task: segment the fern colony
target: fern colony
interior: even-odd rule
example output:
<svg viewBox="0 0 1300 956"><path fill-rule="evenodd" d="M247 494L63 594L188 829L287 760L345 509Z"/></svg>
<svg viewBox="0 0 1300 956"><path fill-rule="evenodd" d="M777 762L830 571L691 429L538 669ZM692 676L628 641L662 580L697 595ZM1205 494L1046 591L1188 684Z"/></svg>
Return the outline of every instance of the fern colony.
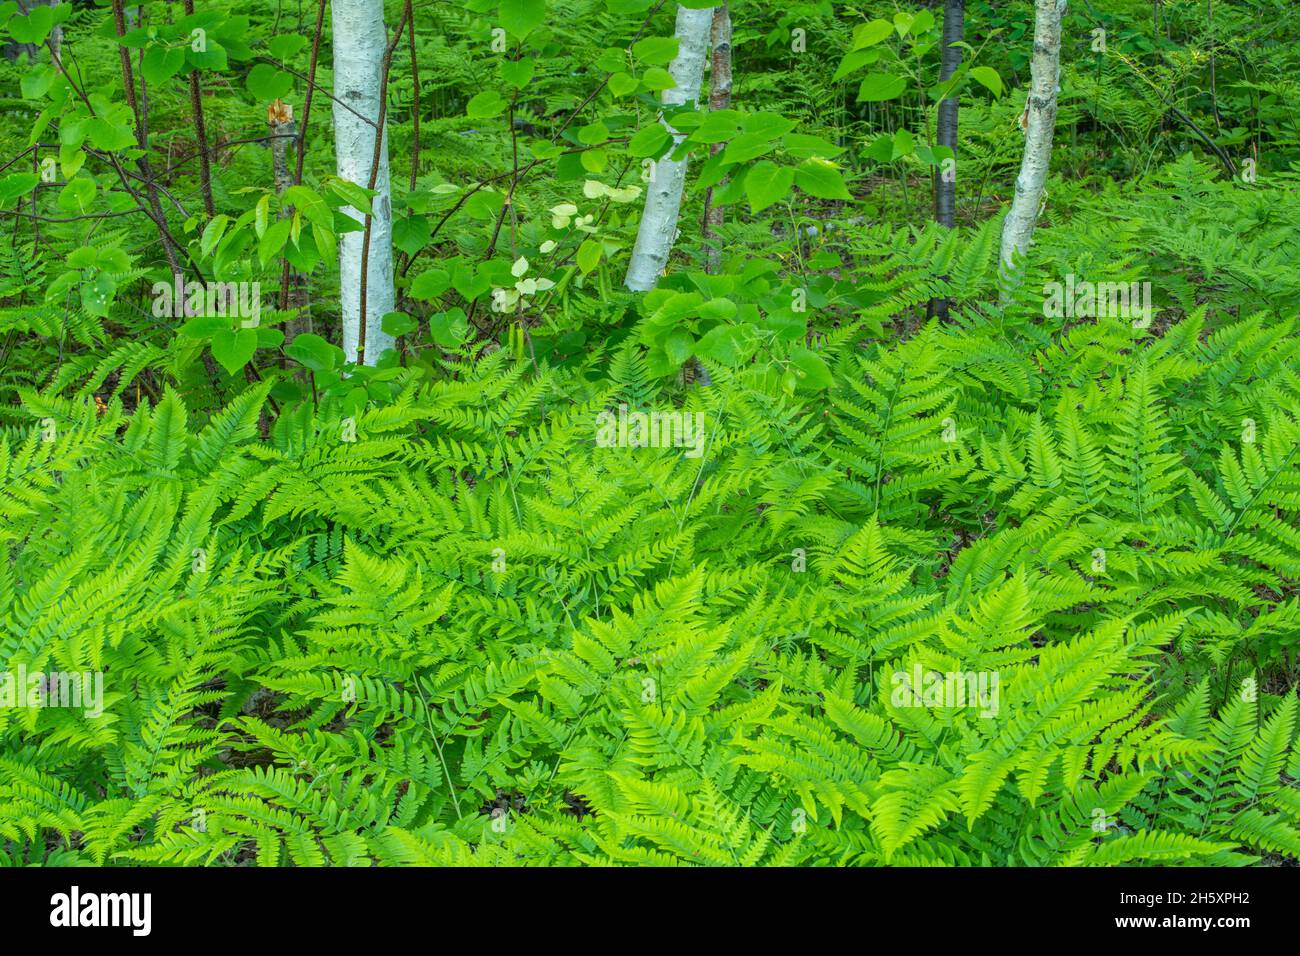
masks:
<svg viewBox="0 0 1300 956"><path fill-rule="evenodd" d="M1287 0L1216 4L1014 2L706 4L619 0L239 2L6 3L0 98L0 394L0 860L9 865L917 866L1295 865L1300 853L1296 682L1300 672L1300 239L1299 21ZM1059 82L1043 80L1050 163L1030 243L1001 258L1002 223L1043 127L1035 30L1058 16ZM647 290L624 277L656 234L668 259ZM933 222L932 189L952 184L952 222ZM348 59L377 24L378 56ZM935 136L944 100L956 132Z"/></svg>

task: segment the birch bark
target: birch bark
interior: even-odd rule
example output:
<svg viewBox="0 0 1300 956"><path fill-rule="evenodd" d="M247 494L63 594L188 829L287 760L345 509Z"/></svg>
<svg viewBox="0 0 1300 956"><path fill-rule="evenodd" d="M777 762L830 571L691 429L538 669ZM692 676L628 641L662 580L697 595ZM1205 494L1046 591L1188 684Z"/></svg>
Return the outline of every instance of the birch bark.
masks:
<svg viewBox="0 0 1300 956"><path fill-rule="evenodd" d="M331 0L333 38L334 96L333 113L337 176L364 187L369 183L380 104L381 77L387 42L382 0ZM340 296L344 351L348 360L373 365L385 350L394 346L394 338L382 331L382 317L396 308L393 279L391 191L386 129L378 132L382 137L374 199L370 246L366 271L365 343L360 343L361 315L360 293L363 234L360 230L343 234L339 240ZM361 224L365 214L349 206L343 211Z"/></svg>
<svg viewBox="0 0 1300 956"><path fill-rule="evenodd" d="M1067 0L1035 0L1035 25L1030 88L1026 109L1026 135L1025 146L1012 204L1003 224L1000 259L1004 273L1009 269L1013 256L1022 256L1029 246L1042 205L1050 162L1059 91L1061 26Z"/></svg>
<svg viewBox="0 0 1300 956"><path fill-rule="evenodd" d="M671 160L671 150L652 167L651 179L647 186L645 206L625 280L626 287L633 291L648 291L654 288L667 263L676 235L688 160ZM665 109L698 101L706 56L708 52L713 14L712 8L695 10L678 7L675 34L679 42L678 53L668 70L677 84L664 92L662 100ZM660 119L672 135L675 148L686 136L672 128L661 114Z"/></svg>

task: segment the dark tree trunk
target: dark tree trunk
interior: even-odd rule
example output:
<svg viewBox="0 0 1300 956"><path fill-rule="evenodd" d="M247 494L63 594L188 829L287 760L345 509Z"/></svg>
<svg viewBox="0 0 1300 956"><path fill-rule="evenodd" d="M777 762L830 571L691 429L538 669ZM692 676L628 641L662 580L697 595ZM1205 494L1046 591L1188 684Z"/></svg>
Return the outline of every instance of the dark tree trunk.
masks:
<svg viewBox="0 0 1300 956"><path fill-rule="evenodd" d="M948 81L960 66L962 58L962 47L951 45L962 41L964 37L964 0L945 0L945 7L942 36L941 67L940 82ZM952 97L942 101L938 107L937 143L952 150L955 158L957 141L959 97ZM955 177L939 175L936 188L936 220L951 229L955 224Z"/></svg>
<svg viewBox="0 0 1300 956"><path fill-rule="evenodd" d="M731 108L732 72L731 48L732 26L728 8L725 3L714 8L711 30L712 57L711 66L709 108L711 112ZM716 228L724 223L724 208L712 204L714 188L710 187L706 193L704 202L705 208L703 235L706 240L716 233ZM720 270L722 256L720 248L710 244L707 254L707 271L714 274ZM717 143L710 146L710 157L722 151L725 144ZM726 183L725 178L719 184L719 188Z"/></svg>
<svg viewBox="0 0 1300 956"><path fill-rule="evenodd" d="M957 144L959 98L955 96L941 101L938 110L937 133L937 145L948 147L952 152L954 162L941 165L935 179L935 207L936 221L949 228L955 227L955 205L956 187L955 160ZM941 83L949 80L959 68L962 58L962 48L954 45L964 39L964 0L945 0L941 47ZM947 320L948 302L947 298L931 299L929 314L942 320Z"/></svg>

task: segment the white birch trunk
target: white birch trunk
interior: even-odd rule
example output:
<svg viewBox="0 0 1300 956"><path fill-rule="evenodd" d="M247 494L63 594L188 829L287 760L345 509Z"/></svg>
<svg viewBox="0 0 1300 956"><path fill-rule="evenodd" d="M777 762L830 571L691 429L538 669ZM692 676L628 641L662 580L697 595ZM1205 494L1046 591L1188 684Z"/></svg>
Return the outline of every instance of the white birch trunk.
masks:
<svg viewBox="0 0 1300 956"><path fill-rule="evenodd" d="M366 188L370 182L376 130L379 117L382 66L387 43L382 0L331 0L333 38L334 98L339 101L333 104L337 176ZM361 363L373 365L385 350L394 346L394 338L382 331L382 317L395 309L392 246L392 213L386 128L382 133L366 274L366 331ZM344 350L348 360L356 362L361 323L360 288L363 232L346 232L339 240L340 296ZM348 206L344 212L363 224L365 214Z"/></svg>
<svg viewBox="0 0 1300 956"><path fill-rule="evenodd" d="M660 119L673 136L674 146L653 168L651 179L647 186L645 205L625 282L626 287L633 291L648 291L654 288L667 263L675 239L685 180L687 160L674 161L668 157L685 136L672 128L661 115ZM706 56L709 49L713 9L694 10L678 7L675 34L679 42L679 53L668 68L677 85L664 92L662 100L665 108L698 101Z"/></svg>
<svg viewBox="0 0 1300 956"><path fill-rule="evenodd" d="M1042 205L1050 163L1059 89L1061 26L1067 0L1035 0L1035 24L1030 88L1026 108L1026 136L1021 168L1015 184L1015 195L1003 224L1000 260L1005 275L1009 272L1013 255L1022 256L1028 248Z"/></svg>

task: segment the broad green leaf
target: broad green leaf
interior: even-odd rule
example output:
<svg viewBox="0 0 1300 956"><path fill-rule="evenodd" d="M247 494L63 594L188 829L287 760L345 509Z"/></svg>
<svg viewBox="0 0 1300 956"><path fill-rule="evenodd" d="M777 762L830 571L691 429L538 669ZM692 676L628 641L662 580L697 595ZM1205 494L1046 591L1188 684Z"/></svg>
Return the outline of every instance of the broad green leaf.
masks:
<svg viewBox="0 0 1300 956"><path fill-rule="evenodd" d="M431 315L429 319L430 332L434 342L445 348L455 348L461 345L468 336L469 332L467 319L465 312L459 308L455 308L446 312Z"/></svg>
<svg viewBox="0 0 1300 956"><path fill-rule="evenodd" d="M333 263L337 257L337 240L335 234L331 228L325 228L316 223L312 223L311 233L318 252L326 262Z"/></svg>
<svg viewBox="0 0 1300 956"><path fill-rule="evenodd" d="M766 112L759 112L745 115L741 125L743 134L758 136L764 136L770 139L777 139L794 130L797 124L794 120L776 113Z"/></svg>
<svg viewBox="0 0 1300 956"><path fill-rule="evenodd" d="M484 294L493 286L491 280L481 269L477 269L466 263L459 263L453 273L452 285L460 295L468 301L472 301Z"/></svg>
<svg viewBox="0 0 1300 956"><path fill-rule="evenodd" d="M229 216L223 214L215 216L205 227L200 237L200 250L202 255L206 256L210 254L220 240L229 222Z"/></svg>
<svg viewBox="0 0 1300 956"><path fill-rule="evenodd" d="M451 285L451 276L446 270L439 268L434 268L424 272L413 281L409 291L412 298L423 300L432 300L442 295Z"/></svg>
<svg viewBox="0 0 1300 956"><path fill-rule="evenodd" d="M745 192L753 213L759 212L784 198L789 192L795 180L795 171L790 167L777 165L770 161L764 160L754 165L747 174L745 180Z"/></svg>
<svg viewBox="0 0 1300 956"><path fill-rule="evenodd" d="M111 307L116 291L116 285L110 277L101 273L89 282L83 283L80 290L83 309L91 315L102 318L107 316Z"/></svg>
<svg viewBox="0 0 1300 956"><path fill-rule="evenodd" d="M608 82L608 88L616 98L626 97L637 90L640 84L639 80L622 71L618 71L611 75Z"/></svg>
<svg viewBox="0 0 1300 956"><path fill-rule="evenodd" d="M830 159L844 152L844 149L823 138L807 134L789 133L783 138L783 146L786 152L795 157L804 159L819 156L823 158Z"/></svg>
<svg viewBox="0 0 1300 956"><path fill-rule="evenodd" d="M37 6L27 16L14 16L9 20L8 31L13 40L18 43L41 45L49 35L54 25L54 15L51 7Z"/></svg>
<svg viewBox="0 0 1300 956"><path fill-rule="evenodd" d="M642 73L641 83L648 91L657 92L675 88L676 82L668 71L660 67L651 67Z"/></svg>
<svg viewBox="0 0 1300 956"><path fill-rule="evenodd" d="M241 328L233 330L227 328L216 331L211 337L211 350L214 358L232 375L244 367L252 358L257 348L257 330L250 328Z"/></svg>
<svg viewBox="0 0 1300 956"><path fill-rule="evenodd" d="M38 174L26 172L19 172L0 178L0 204L22 196L32 191L40 181Z"/></svg>
<svg viewBox="0 0 1300 956"><path fill-rule="evenodd" d="M204 340L210 339L217 331L229 330L231 323L229 318L222 316L199 316L190 319L184 323L178 331L182 335L192 338Z"/></svg>
<svg viewBox="0 0 1300 956"><path fill-rule="evenodd" d="M769 136L761 133L742 133L730 142L721 154L723 163L729 165L744 163L757 158L773 151L776 145Z"/></svg>
<svg viewBox="0 0 1300 956"><path fill-rule="evenodd" d="M627 147L629 154L636 158L653 157L658 157L671 140L670 134L658 123L653 123L644 127L631 137Z"/></svg>
<svg viewBox="0 0 1300 956"><path fill-rule="evenodd" d="M372 202L369 190L359 184L343 179L335 178L330 180L329 190L363 215L370 214Z"/></svg>
<svg viewBox="0 0 1300 956"><path fill-rule="evenodd" d="M633 44L632 52L635 57L645 63L653 65L664 65L669 63L677 56L679 48L679 40L675 37L645 37Z"/></svg>
<svg viewBox="0 0 1300 956"><path fill-rule="evenodd" d="M791 364L800 387L809 390L816 390L831 387L833 380L830 369L824 360L814 352L802 346L796 346L791 349Z"/></svg>
<svg viewBox="0 0 1300 956"><path fill-rule="evenodd" d="M114 152L127 149L137 144L136 138L130 127L125 124L117 124L100 117L90 118L86 126L86 135L92 147L104 152Z"/></svg>
<svg viewBox="0 0 1300 956"><path fill-rule="evenodd" d="M177 74L185 65L185 49L180 47L168 47L155 44L145 52L141 69L142 75L151 87L158 87Z"/></svg>
<svg viewBox="0 0 1300 956"><path fill-rule="evenodd" d="M281 198L281 208L295 208L311 223L327 229L333 230L333 214L322 197L311 188L300 185L294 185L287 188Z"/></svg>
<svg viewBox="0 0 1300 956"><path fill-rule="evenodd" d="M386 333L393 336L400 336L415 331L418 327L417 321L405 312L395 311L384 315L381 321L382 330Z"/></svg>
<svg viewBox="0 0 1300 956"><path fill-rule="evenodd" d="M891 74L874 73L866 76L860 85L857 98L859 102L879 102L896 98L906 90L907 82L904 77L895 76Z"/></svg>
<svg viewBox="0 0 1300 956"><path fill-rule="evenodd" d="M291 75L268 64L260 63L251 69L246 80L246 87L257 101L267 103L285 97L293 87L293 79Z"/></svg>
<svg viewBox="0 0 1300 956"><path fill-rule="evenodd" d="M23 98L35 100L43 97L59 74L54 68L46 64L37 64L20 79L20 88Z"/></svg>
<svg viewBox="0 0 1300 956"><path fill-rule="evenodd" d="M342 350L332 345L319 335L308 333L299 333L285 349L285 355L312 371L323 372L342 366L344 357Z"/></svg>
<svg viewBox="0 0 1300 956"><path fill-rule="evenodd" d="M695 344L692 336L687 332L679 330L668 335L664 341L663 348L669 359L674 365L680 365L686 361L692 356Z"/></svg>
<svg viewBox="0 0 1300 956"><path fill-rule="evenodd" d="M914 152L915 142L913 134L908 129L899 129L894 135L893 139L894 143L893 150L891 154L891 161L910 155Z"/></svg>
<svg viewBox="0 0 1300 956"><path fill-rule="evenodd" d="M289 236L291 225L289 218L279 219L268 227L261 238L259 246L259 259L263 267L279 256Z"/></svg>
<svg viewBox="0 0 1300 956"><path fill-rule="evenodd" d="M610 132L607 126L597 119L597 122L580 127L576 132L576 137L581 144L594 146L607 142L610 137Z"/></svg>
<svg viewBox="0 0 1300 956"><path fill-rule="evenodd" d="M702 123L689 135L692 143L713 144L729 141L743 131L740 125L742 114L735 110L724 109L711 112L705 115Z"/></svg>
<svg viewBox="0 0 1300 956"><path fill-rule="evenodd" d="M300 34L287 33L278 35L268 41L268 48L271 55L280 60L286 60L290 59L307 47L309 42L308 37Z"/></svg>
<svg viewBox="0 0 1300 956"><path fill-rule="evenodd" d="M795 183L804 192L817 198L835 200L848 200L853 198L847 189L842 174L834 164L815 157L804 161L795 170Z"/></svg>
<svg viewBox="0 0 1300 956"><path fill-rule="evenodd" d="M467 116L473 119L487 118L498 115L504 111L507 105L506 100L495 90L485 90L475 95L468 101L466 109Z"/></svg>
<svg viewBox="0 0 1300 956"><path fill-rule="evenodd" d="M522 39L544 22L546 11L545 0L501 0L498 8L500 24L513 36Z"/></svg>
<svg viewBox="0 0 1300 956"><path fill-rule="evenodd" d="M700 304L695 313L697 318L706 322L713 321L726 321L735 317L739 311L735 302L726 298L715 298Z"/></svg>
<svg viewBox="0 0 1300 956"><path fill-rule="evenodd" d="M837 82L852 73L863 67L876 62L880 59L880 51L876 49L852 50L844 56L832 77L832 82Z"/></svg>
<svg viewBox="0 0 1300 956"><path fill-rule="evenodd" d="M992 67L978 66L970 70L970 77L991 91L995 97L1001 97L1003 90L1003 84L1000 76Z"/></svg>
<svg viewBox="0 0 1300 956"><path fill-rule="evenodd" d="M894 141L892 136L885 134L876 138L867 149L862 152L862 156L882 162L889 162L893 157Z"/></svg>
<svg viewBox="0 0 1300 956"><path fill-rule="evenodd" d="M599 239L588 238L580 245L576 255L576 261L579 268L584 274L591 272L599 262L603 251L603 246Z"/></svg>
<svg viewBox="0 0 1300 956"><path fill-rule="evenodd" d="M59 207L69 212L83 213L87 210L93 201L96 194L96 181L88 175L84 176L80 175L68 182L60 192L57 201Z"/></svg>
<svg viewBox="0 0 1300 956"><path fill-rule="evenodd" d="M228 59L225 47L214 39L209 38L206 43L206 49L195 51L192 46L185 48L186 61L195 69L217 72L228 70Z"/></svg>
<svg viewBox="0 0 1300 956"><path fill-rule="evenodd" d="M894 25L884 19L877 19L855 27L853 34L854 41L853 50L861 50L878 44L890 36L894 29Z"/></svg>
<svg viewBox="0 0 1300 956"><path fill-rule="evenodd" d="M749 333L745 327L737 325L719 325L702 337L694 346L694 354L716 361L725 366L734 367L740 365L748 356L751 350L748 343Z"/></svg>
<svg viewBox="0 0 1300 956"><path fill-rule="evenodd" d="M60 145L59 158L60 168L65 180L73 178L84 165L86 158L86 152L81 147L71 147Z"/></svg>
<svg viewBox="0 0 1300 956"><path fill-rule="evenodd" d="M395 247L408 255L413 255L421 249L431 239L432 225L428 218L418 215L401 217L393 223L393 243Z"/></svg>
<svg viewBox="0 0 1300 956"><path fill-rule="evenodd" d="M503 60L500 65L502 81L507 86L517 88L525 88L534 74L535 62L531 57L517 61Z"/></svg>

